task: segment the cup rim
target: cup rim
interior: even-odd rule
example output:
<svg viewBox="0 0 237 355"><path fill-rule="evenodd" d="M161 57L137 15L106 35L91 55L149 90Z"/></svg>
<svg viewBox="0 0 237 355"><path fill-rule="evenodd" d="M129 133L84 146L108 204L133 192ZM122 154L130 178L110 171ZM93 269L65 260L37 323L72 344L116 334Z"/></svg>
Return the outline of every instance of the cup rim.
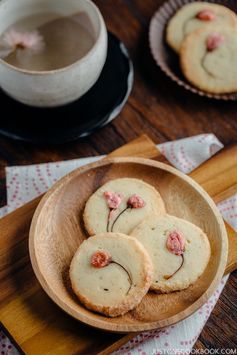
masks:
<svg viewBox="0 0 237 355"><path fill-rule="evenodd" d="M10 64L5 61L3 60L5 59L0 58L0 64L1 64L15 71L23 74L27 74L40 76L49 75L57 73L63 72L81 63L86 61L88 57L90 57L97 48L99 44L102 34L103 29L104 27L106 31L104 20L100 11L98 7L90 0L82 0L88 3L92 8L94 8L96 14L99 20L99 31L98 36L95 42L88 52L84 56L73 63L64 67L57 69L40 71L23 69ZM0 4L0 6L6 2L9 0L2 0Z"/></svg>

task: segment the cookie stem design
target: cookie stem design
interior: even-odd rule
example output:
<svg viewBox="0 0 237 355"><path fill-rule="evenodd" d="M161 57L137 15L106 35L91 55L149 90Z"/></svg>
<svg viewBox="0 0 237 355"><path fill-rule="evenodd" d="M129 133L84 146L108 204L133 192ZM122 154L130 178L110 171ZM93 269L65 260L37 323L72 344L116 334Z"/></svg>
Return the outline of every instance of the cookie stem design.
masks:
<svg viewBox="0 0 237 355"><path fill-rule="evenodd" d="M225 40L224 36L222 34L216 33L211 33L213 34L209 35L206 41L206 51L203 57L202 56L201 65L202 67L209 76L215 77L215 75L209 71L205 64L206 59L208 54L213 51L217 49L220 45L222 45Z"/></svg>
<svg viewBox="0 0 237 355"><path fill-rule="evenodd" d="M115 224L121 215L129 209L132 207L127 207L121 211L115 219L113 223L111 228L111 232L113 232L113 229Z"/></svg>
<svg viewBox="0 0 237 355"><path fill-rule="evenodd" d="M136 208L134 209L143 208L145 205L145 201L139 196L135 194L128 199L126 208L123 209L116 218L113 223L111 228L111 232L113 232L113 229L115 224L121 215L128 210L131 209Z"/></svg>
<svg viewBox="0 0 237 355"><path fill-rule="evenodd" d="M99 268L103 268L111 264L115 264L121 268L125 271L128 277L130 285L128 291L125 293L128 294L132 286L132 279L130 274L124 266L123 266L119 263L113 260L111 256L105 251L100 250L95 252L94 253L91 258L91 265L94 267Z"/></svg>
<svg viewBox="0 0 237 355"><path fill-rule="evenodd" d="M205 63L207 56L208 52L206 52L203 57L201 61L201 66L208 75L214 78L216 77L214 76L213 73L210 72L206 66Z"/></svg>
<svg viewBox="0 0 237 355"><path fill-rule="evenodd" d="M107 220L106 231L109 232L109 226L112 219L115 211L117 210L115 209L110 208L108 214Z"/></svg>
<svg viewBox="0 0 237 355"><path fill-rule="evenodd" d="M169 275L165 275L164 277L167 281L168 280L176 274L182 267L184 263L184 255L182 254L181 256L182 260L181 265L179 267L173 274Z"/></svg>
<svg viewBox="0 0 237 355"><path fill-rule="evenodd" d="M109 225L111 220L114 213L121 203L122 197L120 194L112 192L106 191L105 193L104 191L104 196L107 202L107 203L109 210L107 221L106 231L109 232Z"/></svg>
<svg viewBox="0 0 237 355"><path fill-rule="evenodd" d="M182 261L179 267L173 274L169 275L165 275L164 278L167 280L174 276L182 267L184 263L185 242L185 240L181 233L177 232L178 231L174 231L170 233L169 233L166 244L166 246L169 251L170 252L178 256L181 256L182 260Z"/></svg>
<svg viewBox="0 0 237 355"><path fill-rule="evenodd" d="M128 277L130 285L128 290L126 294L128 294L132 286L132 279L130 274L124 266L123 266L119 263L113 260L110 262L113 263L117 265L123 269L126 273Z"/></svg>

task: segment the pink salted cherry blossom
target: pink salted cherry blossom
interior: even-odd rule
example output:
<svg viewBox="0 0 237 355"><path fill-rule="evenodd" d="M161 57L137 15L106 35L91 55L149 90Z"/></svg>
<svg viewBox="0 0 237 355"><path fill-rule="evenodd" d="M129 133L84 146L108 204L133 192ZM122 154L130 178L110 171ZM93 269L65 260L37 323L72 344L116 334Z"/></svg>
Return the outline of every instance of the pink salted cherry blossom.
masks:
<svg viewBox="0 0 237 355"><path fill-rule="evenodd" d="M94 252L91 258L91 265L97 268L102 268L110 264L111 260L112 260L110 255L105 251L100 250L95 252Z"/></svg>
<svg viewBox="0 0 237 355"><path fill-rule="evenodd" d="M143 208L145 206L145 202L139 195L135 194L133 195L129 198L127 202L127 206L130 208L136 208L134 209Z"/></svg>
<svg viewBox="0 0 237 355"><path fill-rule="evenodd" d="M181 233L180 233L176 231L172 231L174 232L169 233L166 244L168 250L172 253L179 256L183 254L185 250L185 240Z"/></svg>
<svg viewBox="0 0 237 355"><path fill-rule="evenodd" d="M35 30L31 32L24 32L16 30L12 28L4 34L3 35L0 41L0 57L3 58L17 50L21 50L28 49L32 51L33 53L37 53L44 49L45 44L44 43L43 37L41 36L37 30Z"/></svg>
<svg viewBox="0 0 237 355"><path fill-rule="evenodd" d="M215 20L216 16L214 12L212 10L208 9L205 9L197 13L196 18L203 21L211 21Z"/></svg>
<svg viewBox="0 0 237 355"><path fill-rule="evenodd" d="M108 207L111 209L117 209L119 206L122 200L121 194L113 192L106 191L105 193L104 191L104 196L107 202Z"/></svg>
<svg viewBox="0 0 237 355"><path fill-rule="evenodd" d="M119 207L122 201L122 195L119 193L109 191L105 191L104 194L105 199L106 199L109 210L109 212L107 221L107 225L106 229L108 233L109 231L109 226L110 222L113 217L115 212Z"/></svg>
<svg viewBox="0 0 237 355"><path fill-rule="evenodd" d="M224 43L225 39L225 38L222 34L215 32L208 36L208 37L206 41L206 46L208 51L212 51L216 49L222 44Z"/></svg>
<svg viewBox="0 0 237 355"><path fill-rule="evenodd" d="M167 280L168 280L176 274L182 267L184 263L185 242L185 240L183 236L180 232L176 231L169 232L166 244L167 249L173 254L177 256L181 256L181 263L179 267L170 275L166 275L163 277Z"/></svg>

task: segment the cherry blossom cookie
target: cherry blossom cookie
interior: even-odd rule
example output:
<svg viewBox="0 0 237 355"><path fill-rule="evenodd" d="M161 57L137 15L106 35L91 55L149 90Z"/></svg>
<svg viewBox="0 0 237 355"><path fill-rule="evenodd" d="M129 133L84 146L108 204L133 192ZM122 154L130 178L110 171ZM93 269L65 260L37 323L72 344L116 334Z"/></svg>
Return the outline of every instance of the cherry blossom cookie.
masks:
<svg viewBox="0 0 237 355"><path fill-rule="evenodd" d="M237 91L237 68L236 64L237 58L237 29L235 30L227 28L209 27L194 32L187 36L182 45L181 50L181 58L180 58L182 70L187 80L197 87L207 92L219 94L229 93Z"/></svg>
<svg viewBox="0 0 237 355"><path fill-rule="evenodd" d="M188 221L170 215L160 216L156 216L152 215L138 226L134 230L131 234L135 238L142 243L149 254L153 263L154 269L153 279L151 289L152 290L164 293L185 289L195 282L204 271L208 263L210 256L210 246L208 238L202 230Z"/></svg>
<svg viewBox="0 0 237 355"><path fill-rule="evenodd" d="M84 214L83 216L86 230L91 235L106 232L118 232L128 234L145 218L154 213L159 215L165 213L165 208L164 203L158 191L152 186L139 179L129 178L122 178L110 181L97 190L89 199L86 204Z"/></svg>
<svg viewBox="0 0 237 355"><path fill-rule="evenodd" d="M135 308L141 301L150 288L152 277L153 267L149 256L144 247L134 238L118 233L104 233L89 238L82 243L73 258L70 268L70 277L73 290L80 300L87 308L111 317L115 317L123 314Z"/></svg>
<svg viewBox="0 0 237 355"><path fill-rule="evenodd" d="M181 46L184 39L187 35L196 30L201 28L205 28L211 26L230 27L232 30L236 28L237 24L237 18L235 13L228 8L224 6L216 4L204 2L193 2L185 5L173 16L169 22L167 27L166 38L168 44L178 53L180 52Z"/></svg>

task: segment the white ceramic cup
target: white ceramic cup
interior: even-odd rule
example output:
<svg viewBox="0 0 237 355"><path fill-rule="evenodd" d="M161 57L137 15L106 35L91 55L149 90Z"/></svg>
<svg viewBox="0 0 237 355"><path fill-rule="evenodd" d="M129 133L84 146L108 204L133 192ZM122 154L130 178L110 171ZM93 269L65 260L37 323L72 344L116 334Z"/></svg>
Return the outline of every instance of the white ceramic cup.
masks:
<svg viewBox="0 0 237 355"><path fill-rule="evenodd" d="M74 63L66 67L60 69L47 71L31 71L20 69L11 65L0 59L0 87L10 96L19 101L28 105L40 107L51 107L58 106L69 103L79 98L89 90L96 82L101 72L105 62L107 53L107 33L104 21L100 12L96 6L89 0L0 0L0 34L4 32L7 28L25 17L52 12L55 14L55 18L59 16L69 16L79 12L85 12L89 18L94 31L95 42L93 46L86 55Z"/></svg>

